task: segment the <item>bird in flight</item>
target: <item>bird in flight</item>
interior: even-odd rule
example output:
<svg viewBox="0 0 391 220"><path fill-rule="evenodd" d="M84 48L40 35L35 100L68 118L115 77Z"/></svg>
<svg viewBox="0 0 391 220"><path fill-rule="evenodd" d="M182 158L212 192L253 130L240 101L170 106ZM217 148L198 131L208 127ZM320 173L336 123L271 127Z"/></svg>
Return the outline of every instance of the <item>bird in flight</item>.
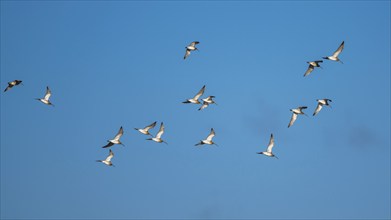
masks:
<svg viewBox="0 0 391 220"><path fill-rule="evenodd" d="M114 154L110 148L109 152L109 156L104 160L96 160L96 162L101 162L109 166L114 166L111 161L112 157L113 159Z"/></svg>
<svg viewBox="0 0 391 220"><path fill-rule="evenodd" d="M193 42L189 44L189 45L184 48L186 48L186 52L184 56L184 60L185 59L190 55L191 51L198 50L198 48L196 48L196 45L200 43L197 41L193 41Z"/></svg>
<svg viewBox="0 0 391 220"><path fill-rule="evenodd" d="M196 95L192 98L185 100L187 101L181 102L186 104L188 103L199 104L201 104L201 103L198 99L203 95L205 88L205 84Z"/></svg>
<svg viewBox="0 0 391 220"><path fill-rule="evenodd" d="M155 127L157 122L156 121L151 124L143 128L135 128L135 130L136 130L143 134L152 136L149 132L149 130Z"/></svg>
<svg viewBox="0 0 391 220"><path fill-rule="evenodd" d="M215 132L213 128L211 128L211 130L209 134L205 140L202 140L198 143L194 145L197 146L206 144L210 145L214 145L218 146L217 144L212 141L213 137L215 136Z"/></svg>
<svg viewBox="0 0 391 220"><path fill-rule="evenodd" d="M4 91L5 92L12 88L13 87L22 83L22 81L20 80L13 80L15 81L8 82L8 85Z"/></svg>
<svg viewBox="0 0 391 220"><path fill-rule="evenodd" d="M202 106L197 110L201 110L209 106L209 104L216 104L217 106L217 103L212 99L216 97L214 96L208 96L207 98L203 99L202 98L203 103Z"/></svg>
<svg viewBox="0 0 391 220"><path fill-rule="evenodd" d="M123 127L121 126L118 132L114 138L114 139L106 141L109 143L101 148L107 148L113 146L115 144L119 144L123 146L126 146L122 143L121 143L120 139L123 134Z"/></svg>
<svg viewBox="0 0 391 220"><path fill-rule="evenodd" d="M149 138L146 140L150 140L160 143L165 142L163 143L169 144L166 142L162 139L161 138L162 134L163 136L164 130L164 125L162 121L158 132L155 137Z"/></svg>
<svg viewBox="0 0 391 220"><path fill-rule="evenodd" d="M315 67L320 67L320 68L322 67L318 64L324 62L321 60L315 60L317 61L312 61L306 62L309 64L308 68L305 73L304 76L304 77L308 75L313 71Z"/></svg>
<svg viewBox="0 0 391 220"><path fill-rule="evenodd" d="M55 106L49 101L50 95L51 97L51 92L48 86L47 86L46 90L46 94L45 94L44 98L36 98L36 100L38 100L47 105L50 105Z"/></svg>
<svg viewBox="0 0 391 220"><path fill-rule="evenodd" d="M291 109L289 110L293 112L291 119L289 123L288 128L293 125L293 124L296 120L298 115L301 114L307 115L301 110L306 109L307 109L307 106L302 106L300 107L299 107L295 109Z"/></svg>
<svg viewBox="0 0 391 220"><path fill-rule="evenodd" d="M333 54L332 56L324 57L322 58L325 59L326 59L339 62L343 63L338 57L338 56L342 51L344 47L344 41L343 41L338 48Z"/></svg>
<svg viewBox="0 0 391 220"><path fill-rule="evenodd" d="M316 101L318 102L317 106L313 114L313 116L314 116L319 113L320 110L322 109L323 105L331 107L332 106L328 103L333 101L329 99L317 99Z"/></svg>
<svg viewBox="0 0 391 220"><path fill-rule="evenodd" d="M278 159L279 158L272 153L272 149L274 146L274 138L272 133L271 135L268 146L267 145L267 150L264 152L259 152L256 154L262 154L269 157L274 157Z"/></svg>

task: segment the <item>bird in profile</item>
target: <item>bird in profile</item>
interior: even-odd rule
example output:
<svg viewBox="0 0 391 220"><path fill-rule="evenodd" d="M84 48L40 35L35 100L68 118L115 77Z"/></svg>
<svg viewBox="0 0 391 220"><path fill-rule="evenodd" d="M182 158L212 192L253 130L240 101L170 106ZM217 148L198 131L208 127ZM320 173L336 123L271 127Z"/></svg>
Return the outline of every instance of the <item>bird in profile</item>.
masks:
<svg viewBox="0 0 391 220"><path fill-rule="evenodd" d="M186 104L188 103L199 104L201 104L201 103L198 99L203 95L205 88L205 84L196 95L192 98L185 100L187 101L181 102Z"/></svg>
<svg viewBox="0 0 391 220"><path fill-rule="evenodd" d="M267 145L267 150L264 152L259 152L256 154L262 154L269 157L274 157L278 159L279 158L272 153L272 149L274 146L274 138L272 133L271 135L268 146Z"/></svg>
<svg viewBox="0 0 391 220"><path fill-rule="evenodd" d="M45 98L36 98L36 100L38 100L47 105L51 105L54 106L49 100L49 99L51 95L51 91L47 85L46 89L46 93L44 97Z"/></svg>
<svg viewBox="0 0 391 220"><path fill-rule="evenodd" d="M198 50L198 48L196 48L196 45L200 43L197 41L193 41L193 42L189 44L189 45L184 48L186 48L186 52L184 56L184 60L185 59L190 55L191 51Z"/></svg>
<svg viewBox="0 0 391 220"><path fill-rule="evenodd" d="M209 104L216 104L217 106L217 103L212 99L216 97L214 96L208 96L207 98L203 99L202 98L203 103L202 106L197 110L201 110L209 106Z"/></svg>
<svg viewBox="0 0 391 220"><path fill-rule="evenodd" d="M313 71L315 67L320 67L320 68L322 67L318 64L324 62L321 60L315 60L317 61L312 61L306 62L309 64L308 68L305 73L304 76L304 77L308 75Z"/></svg>
<svg viewBox="0 0 391 220"><path fill-rule="evenodd" d="M107 165L108 166L114 166L111 161L112 157L113 159L114 154L110 148L109 152L109 156L104 160L96 160L96 162L101 162Z"/></svg>
<svg viewBox="0 0 391 220"><path fill-rule="evenodd" d="M107 148L113 146L115 144L119 144L123 146L126 146L122 143L121 143L120 139L123 134L123 127L121 126L118 132L114 138L114 139L106 141L109 143L101 148Z"/></svg>
<svg viewBox="0 0 391 220"><path fill-rule="evenodd" d="M197 146L206 144L210 145L214 145L218 146L217 144L212 141L213 137L215 136L215 132L213 128L211 128L211 130L209 134L205 140L202 140L198 143L194 145Z"/></svg>
<svg viewBox="0 0 391 220"><path fill-rule="evenodd" d="M332 56L324 57L322 58L325 59L326 59L339 62L343 63L338 57L338 56L342 51L344 47L344 41L343 41L338 48L333 54Z"/></svg>
<svg viewBox="0 0 391 220"><path fill-rule="evenodd" d="M15 81L8 82L8 85L4 91L5 92L12 88L13 87L22 83L22 81L20 80L13 80Z"/></svg>
<svg viewBox="0 0 391 220"><path fill-rule="evenodd" d="M291 109L289 110L293 112L291 119L289 123L288 128L293 125L293 124L296 120L298 115L301 114L307 115L301 110L306 109L307 109L307 106L302 106L300 107L299 107L295 109Z"/></svg>
<svg viewBox="0 0 391 220"><path fill-rule="evenodd" d="M157 122L156 121L151 124L143 128L135 128L135 130L136 130L143 134L152 136L149 132L149 130L155 127Z"/></svg>
<svg viewBox="0 0 391 220"><path fill-rule="evenodd" d="M328 103L333 101L329 99L317 99L316 101L318 102L317 106L313 114L313 116L314 116L319 113L320 110L322 109L323 105L331 107L332 106Z"/></svg>
<svg viewBox="0 0 391 220"><path fill-rule="evenodd" d="M164 141L161 137L163 135L164 131L164 125L162 121L158 132L155 137L149 138L146 140L150 140L160 143L164 142L164 143L168 144L168 143Z"/></svg>

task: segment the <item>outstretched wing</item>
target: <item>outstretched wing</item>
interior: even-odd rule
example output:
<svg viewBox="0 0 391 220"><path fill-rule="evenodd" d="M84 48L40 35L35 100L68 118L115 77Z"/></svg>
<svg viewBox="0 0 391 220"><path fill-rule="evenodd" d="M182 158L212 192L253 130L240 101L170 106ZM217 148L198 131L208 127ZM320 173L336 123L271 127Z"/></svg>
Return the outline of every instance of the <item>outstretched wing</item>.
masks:
<svg viewBox="0 0 391 220"><path fill-rule="evenodd" d="M196 41L192 42L189 46L193 46L194 48L196 44L200 44L199 43L198 41Z"/></svg>
<svg viewBox="0 0 391 220"><path fill-rule="evenodd" d="M210 134L207 136L206 140L208 141L212 141L212 139L215 135L214 129L212 128L211 127L211 131Z"/></svg>
<svg viewBox="0 0 391 220"><path fill-rule="evenodd" d="M307 70L304 75L304 77L308 75L314 70L314 66L313 66L310 64Z"/></svg>
<svg viewBox="0 0 391 220"><path fill-rule="evenodd" d="M336 51L334 53L332 56L335 57L337 57L342 51L344 47L344 41L343 41Z"/></svg>
<svg viewBox="0 0 391 220"><path fill-rule="evenodd" d="M267 152L271 153L272 151L273 146L274 148L274 138L272 133L271 135L267 149Z"/></svg>
<svg viewBox="0 0 391 220"><path fill-rule="evenodd" d="M105 160L105 161L109 161L107 162L111 161L112 157L113 159L114 154L110 148L109 155Z"/></svg>
<svg viewBox="0 0 391 220"><path fill-rule="evenodd" d="M195 96L193 99L196 100L198 100L200 96L202 96L204 92L205 88L205 84Z"/></svg>
<svg viewBox="0 0 391 220"><path fill-rule="evenodd" d="M110 147L114 145L115 144L111 142L107 142L109 143L101 148L106 148Z"/></svg>
<svg viewBox="0 0 391 220"><path fill-rule="evenodd" d="M204 100L203 105L197 110L202 110L207 107L208 107L209 104L205 101Z"/></svg>
<svg viewBox="0 0 391 220"><path fill-rule="evenodd" d="M164 128L163 121L160 126L159 130L156 136L156 138L159 138L159 140L164 132Z"/></svg>
<svg viewBox="0 0 391 220"><path fill-rule="evenodd" d="M289 123L288 128L293 125L293 124L297 118L297 114L295 113L293 113L291 119Z"/></svg>
<svg viewBox="0 0 391 220"><path fill-rule="evenodd" d="M186 54L185 52L184 59L186 59L190 54L190 50L186 49Z"/></svg>
<svg viewBox="0 0 391 220"><path fill-rule="evenodd" d="M45 100L49 100L50 96L51 96L51 92L48 86L47 85L46 93L44 97Z"/></svg>
<svg viewBox="0 0 391 220"><path fill-rule="evenodd" d="M316 114L318 114L318 113L322 108L323 105L320 103L319 102L313 114L314 117Z"/></svg>
<svg viewBox="0 0 391 220"><path fill-rule="evenodd" d="M123 134L123 127L121 126L117 134L114 138L114 140L119 140L120 138Z"/></svg>
<svg viewBox="0 0 391 220"><path fill-rule="evenodd" d="M156 121L151 124L145 127L144 130L147 131L150 129L154 128L155 127L157 122Z"/></svg>

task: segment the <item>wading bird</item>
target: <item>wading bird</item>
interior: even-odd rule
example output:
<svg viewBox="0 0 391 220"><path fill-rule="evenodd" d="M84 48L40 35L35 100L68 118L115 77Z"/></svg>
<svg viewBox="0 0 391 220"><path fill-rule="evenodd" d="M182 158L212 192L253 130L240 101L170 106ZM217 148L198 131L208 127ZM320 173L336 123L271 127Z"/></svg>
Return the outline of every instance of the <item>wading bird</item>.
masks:
<svg viewBox="0 0 391 220"><path fill-rule="evenodd" d="M109 166L114 166L111 161L112 157L113 159L114 154L110 148L109 152L109 156L104 160L96 160L96 162L101 162Z"/></svg>
<svg viewBox="0 0 391 220"><path fill-rule="evenodd" d="M165 142L163 143L169 144L166 142L162 139L161 138L162 134L163 136L164 130L164 126L162 121L158 132L155 137L149 138L146 140L150 140L160 143Z"/></svg>
<svg viewBox="0 0 391 220"><path fill-rule="evenodd" d="M12 88L13 87L22 83L22 81L20 80L13 80L15 81L8 82L8 85L4 91L5 92Z"/></svg>
<svg viewBox="0 0 391 220"><path fill-rule="evenodd" d="M322 67L318 64L324 62L321 60L317 60L315 61L311 61L307 62L309 65L307 70L304 75L304 77L308 75L313 71L315 67L320 67L320 68Z"/></svg>
<svg viewBox="0 0 391 220"><path fill-rule="evenodd" d="M189 44L189 45L184 48L186 48L186 52L184 56L184 60L185 59L190 55L191 51L198 50L198 48L196 48L196 45L200 43L197 41L195 41Z"/></svg>
<svg viewBox="0 0 391 220"><path fill-rule="evenodd" d="M272 133L271 135L268 146L267 145L267 150L264 152L259 152L256 154L262 154L269 157L274 157L278 159L278 157L277 157L272 153L272 149L274 146L274 138Z"/></svg>
<svg viewBox="0 0 391 220"><path fill-rule="evenodd" d="M307 115L301 110L306 109L307 109L307 106L302 106L300 107L296 108L298 109L291 109L289 110L293 112L291 119L289 123L288 128L293 125L293 124L297 118L298 114L302 114Z"/></svg>
<svg viewBox="0 0 391 220"><path fill-rule="evenodd" d="M122 143L121 143L120 139L123 134L123 127L121 126L118 132L114 138L114 139L106 141L109 143L101 148L107 148L113 146L115 144L119 144L123 146L126 146Z"/></svg>
<svg viewBox="0 0 391 220"><path fill-rule="evenodd" d="M152 136L149 132L149 130L155 127L157 122L156 121L151 124L143 128L135 128L135 130L136 130L143 134Z"/></svg>
<svg viewBox="0 0 391 220"><path fill-rule="evenodd" d="M324 57L322 58L325 59L326 59L339 62L343 63L338 57L338 56L342 51L344 47L344 41L343 41L338 48L334 53L332 56Z"/></svg>
<svg viewBox="0 0 391 220"><path fill-rule="evenodd" d="M212 139L215 135L215 132L213 128L211 128L211 130L209 134L205 140L201 140L199 143L195 144L195 146L207 144L210 145L214 145L218 146L217 144L212 141Z"/></svg>
<svg viewBox="0 0 391 220"><path fill-rule="evenodd" d="M319 113L320 110L322 109L323 105L331 107L332 106L328 103L333 101L329 99L317 99L316 101L318 102L317 106L313 114L313 116L314 116Z"/></svg>
<svg viewBox="0 0 391 220"><path fill-rule="evenodd" d="M205 88L205 84L196 95L192 98L185 100L187 101L181 102L186 104L188 103L199 104L201 104L199 100L197 99L201 98L199 97L203 95Z"/></svg>
<svg viewBox="0 0 391 220"><path fill-rule="evenodd" d="M212 99L216 97L214 96L208 96L207 98L203 99L202 98L203 103L202 106L197 110L201 110L209 106L209 104L216 104L217 106L217 103Z"/></svg>
<svg viewBox="0 0 391 220"><path fill-rule="evenodd" d="M44 98L36 98L36 100L38 100L47 105L50 105L55 106L49 101L50 95L51 97L51 92L48 86L47 86L46 90L46 94L45 94Z"/></svg>

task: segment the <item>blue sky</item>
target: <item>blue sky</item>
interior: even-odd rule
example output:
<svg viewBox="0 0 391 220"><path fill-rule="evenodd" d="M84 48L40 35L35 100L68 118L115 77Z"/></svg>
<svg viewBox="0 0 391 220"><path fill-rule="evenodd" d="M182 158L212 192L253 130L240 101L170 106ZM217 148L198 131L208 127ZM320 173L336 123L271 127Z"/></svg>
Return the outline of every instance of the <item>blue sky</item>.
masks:
<svg viewBox="0 0 391 220"><path fill-rule="evenodd" d="M216 218L291 219L295 218L364 219L390 219L390 1L293 1L215 1L211 2L155 1L1 1L1 85L3 91L9 81L21 79L24 85L15 87L1 95L1 219L26 218L91 218L95 219L136 218ZM166 128L163 137L169 145L151 142L132 128L146 126L154 121L164 122ZM116 134L120 126L125 127L122 141L126 146L113 146L115 168L94 161L106 157L109 150L100 148ZM200 111L196 105L187 105L180 103L193 95L206 84L205 96L214 95L217 104ZM303 77L309 62L332 54L343 40L346 46L340 56L344 64L326 60L307 77ZM291 128L287 128L291 115L289 109L306 105L308 117L300 116ZM280 159L270 158L255 153L266 149L271 132L275 138L274 152ZM212 126L216 132L214 140L219 146L194 147L196 143L207 136ZM316 117L311 116L320 97L332 99L332 108L325 107ZM53 107L47 106L33 99L44 96L46 86L51 87ZM183 61L185 48L191 41L200 41L199 48ZM151 133L157 133L158 125Z"/></svg>

